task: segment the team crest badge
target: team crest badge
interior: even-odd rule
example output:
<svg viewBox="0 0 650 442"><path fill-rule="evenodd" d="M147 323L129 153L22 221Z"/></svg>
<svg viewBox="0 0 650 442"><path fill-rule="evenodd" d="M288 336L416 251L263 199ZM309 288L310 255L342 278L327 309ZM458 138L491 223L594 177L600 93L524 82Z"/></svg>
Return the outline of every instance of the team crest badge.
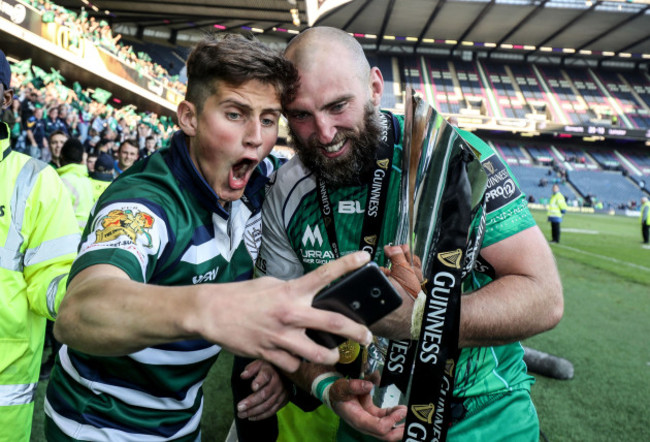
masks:
<svg viewBox="0 0 650 442"><path fill-rule="evenodd" d="M96 244L112 241L123 235L127 236L131 241L135 243L138 236L144 236L146 239L145 247L152 248L152 238L148 231L150 230L154 223L154 219L152 215L144 212L139 212L135 213L130 210L118 210L111 210L109 213L100 219L101 229L96 232Z"/></svg>

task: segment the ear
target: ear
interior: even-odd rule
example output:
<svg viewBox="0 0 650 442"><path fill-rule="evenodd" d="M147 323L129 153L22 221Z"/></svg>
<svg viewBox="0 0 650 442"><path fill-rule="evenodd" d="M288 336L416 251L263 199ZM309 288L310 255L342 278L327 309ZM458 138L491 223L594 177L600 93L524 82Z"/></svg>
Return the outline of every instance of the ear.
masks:
<svg viewBox="0 0 650 442"><path fill-rule="evenodd" d="M1 107L3 109L9 108L11 105L13 101L13 97L14 93L13 94L13 89L5 89L2 97L3 99Z"/></svg>
<svg viewBox="0 0 650 442"><path fill-rule="evenodd" d="M186 100L184 100L179 103L177 110L178 123L180 128L186 135L191 137L197 135L198 121L198 117L195 105Z"/></svg>
<svg viewBox="0 0 650 442"><path fill-rule="evenodd" d="M384 87L384 82L383 77L380 70L376 67L372 67L370 71L370 84L371 100L375 106L379 107L381 100L382 95Z"/></svg>

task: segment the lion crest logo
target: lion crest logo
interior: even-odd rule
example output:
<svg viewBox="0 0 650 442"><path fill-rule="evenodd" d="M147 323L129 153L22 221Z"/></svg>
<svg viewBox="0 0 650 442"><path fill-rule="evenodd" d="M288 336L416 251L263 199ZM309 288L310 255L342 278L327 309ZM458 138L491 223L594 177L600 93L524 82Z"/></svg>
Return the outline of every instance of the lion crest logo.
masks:
<svg viewBox="0 0 650 442"><path fill-rule="evenodd" d="M138 235L145 236L146 240L145 248L152 248L152 237L148 232L154 224L154 220L153 216L147 213L143 212L134 213L130 210L113 210L99 220L103 229L96 232L96 239L95 243L100 243L112 241L123 235L127 236L134 244Z"/></svg>

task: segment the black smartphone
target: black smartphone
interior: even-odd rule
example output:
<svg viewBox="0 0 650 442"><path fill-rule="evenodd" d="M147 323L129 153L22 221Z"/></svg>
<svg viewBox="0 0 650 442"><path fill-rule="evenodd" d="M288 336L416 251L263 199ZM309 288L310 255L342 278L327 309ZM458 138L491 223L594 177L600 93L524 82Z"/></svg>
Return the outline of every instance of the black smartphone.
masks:
<svg viewBox="0 0 650 442"><path fill-rule="evenodd" d="M366 326L370 326L399 307L403 301L400 295L374 261L367 264L335 281L320 291L313 299L313 307L340 313ZM318 330L307 329L307 335L316 342L329 348L333 348L345 342L345 338L334 334Z"/></svg>

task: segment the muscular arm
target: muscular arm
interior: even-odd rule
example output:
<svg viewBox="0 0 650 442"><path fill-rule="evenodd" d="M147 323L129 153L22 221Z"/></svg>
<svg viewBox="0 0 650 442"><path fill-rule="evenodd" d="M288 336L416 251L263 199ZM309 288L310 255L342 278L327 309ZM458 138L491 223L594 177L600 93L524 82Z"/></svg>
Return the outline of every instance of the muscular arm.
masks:
<svg viewBox="0 0 650 442"><path fill-rule="evenodd" d="M534 226L508 238L483 249L480 254L493 266L496 273L496 280L472 293L463 295L461 299L461 317L459 346L464 347L499 345L524 339L552 328L559 322L563 314L563 296L562 287L554 258L545 238L538 227Z"/></svg>
<svg viewBox="0 0 650 442"><path fill-rule="evenodd" d="M368 254L357 253L328 264L298 279L285 282L269 277L243 282L174 287L166 287L134 282L121 270L111 265L94 265L78 273L71 282L61 307L55 329L56 338L76 349L95 355L124 355L154 345L175 341L202 337L238 355L265 359L288 371L296 371L300 357L321 363L332 364L338 360L338 351L317 345L305 336L305 327L334 331L348 338L368 343L372 337L366 328L338 314L312 308L311 303L315 293L332 280L368 261Z"/></svg>

